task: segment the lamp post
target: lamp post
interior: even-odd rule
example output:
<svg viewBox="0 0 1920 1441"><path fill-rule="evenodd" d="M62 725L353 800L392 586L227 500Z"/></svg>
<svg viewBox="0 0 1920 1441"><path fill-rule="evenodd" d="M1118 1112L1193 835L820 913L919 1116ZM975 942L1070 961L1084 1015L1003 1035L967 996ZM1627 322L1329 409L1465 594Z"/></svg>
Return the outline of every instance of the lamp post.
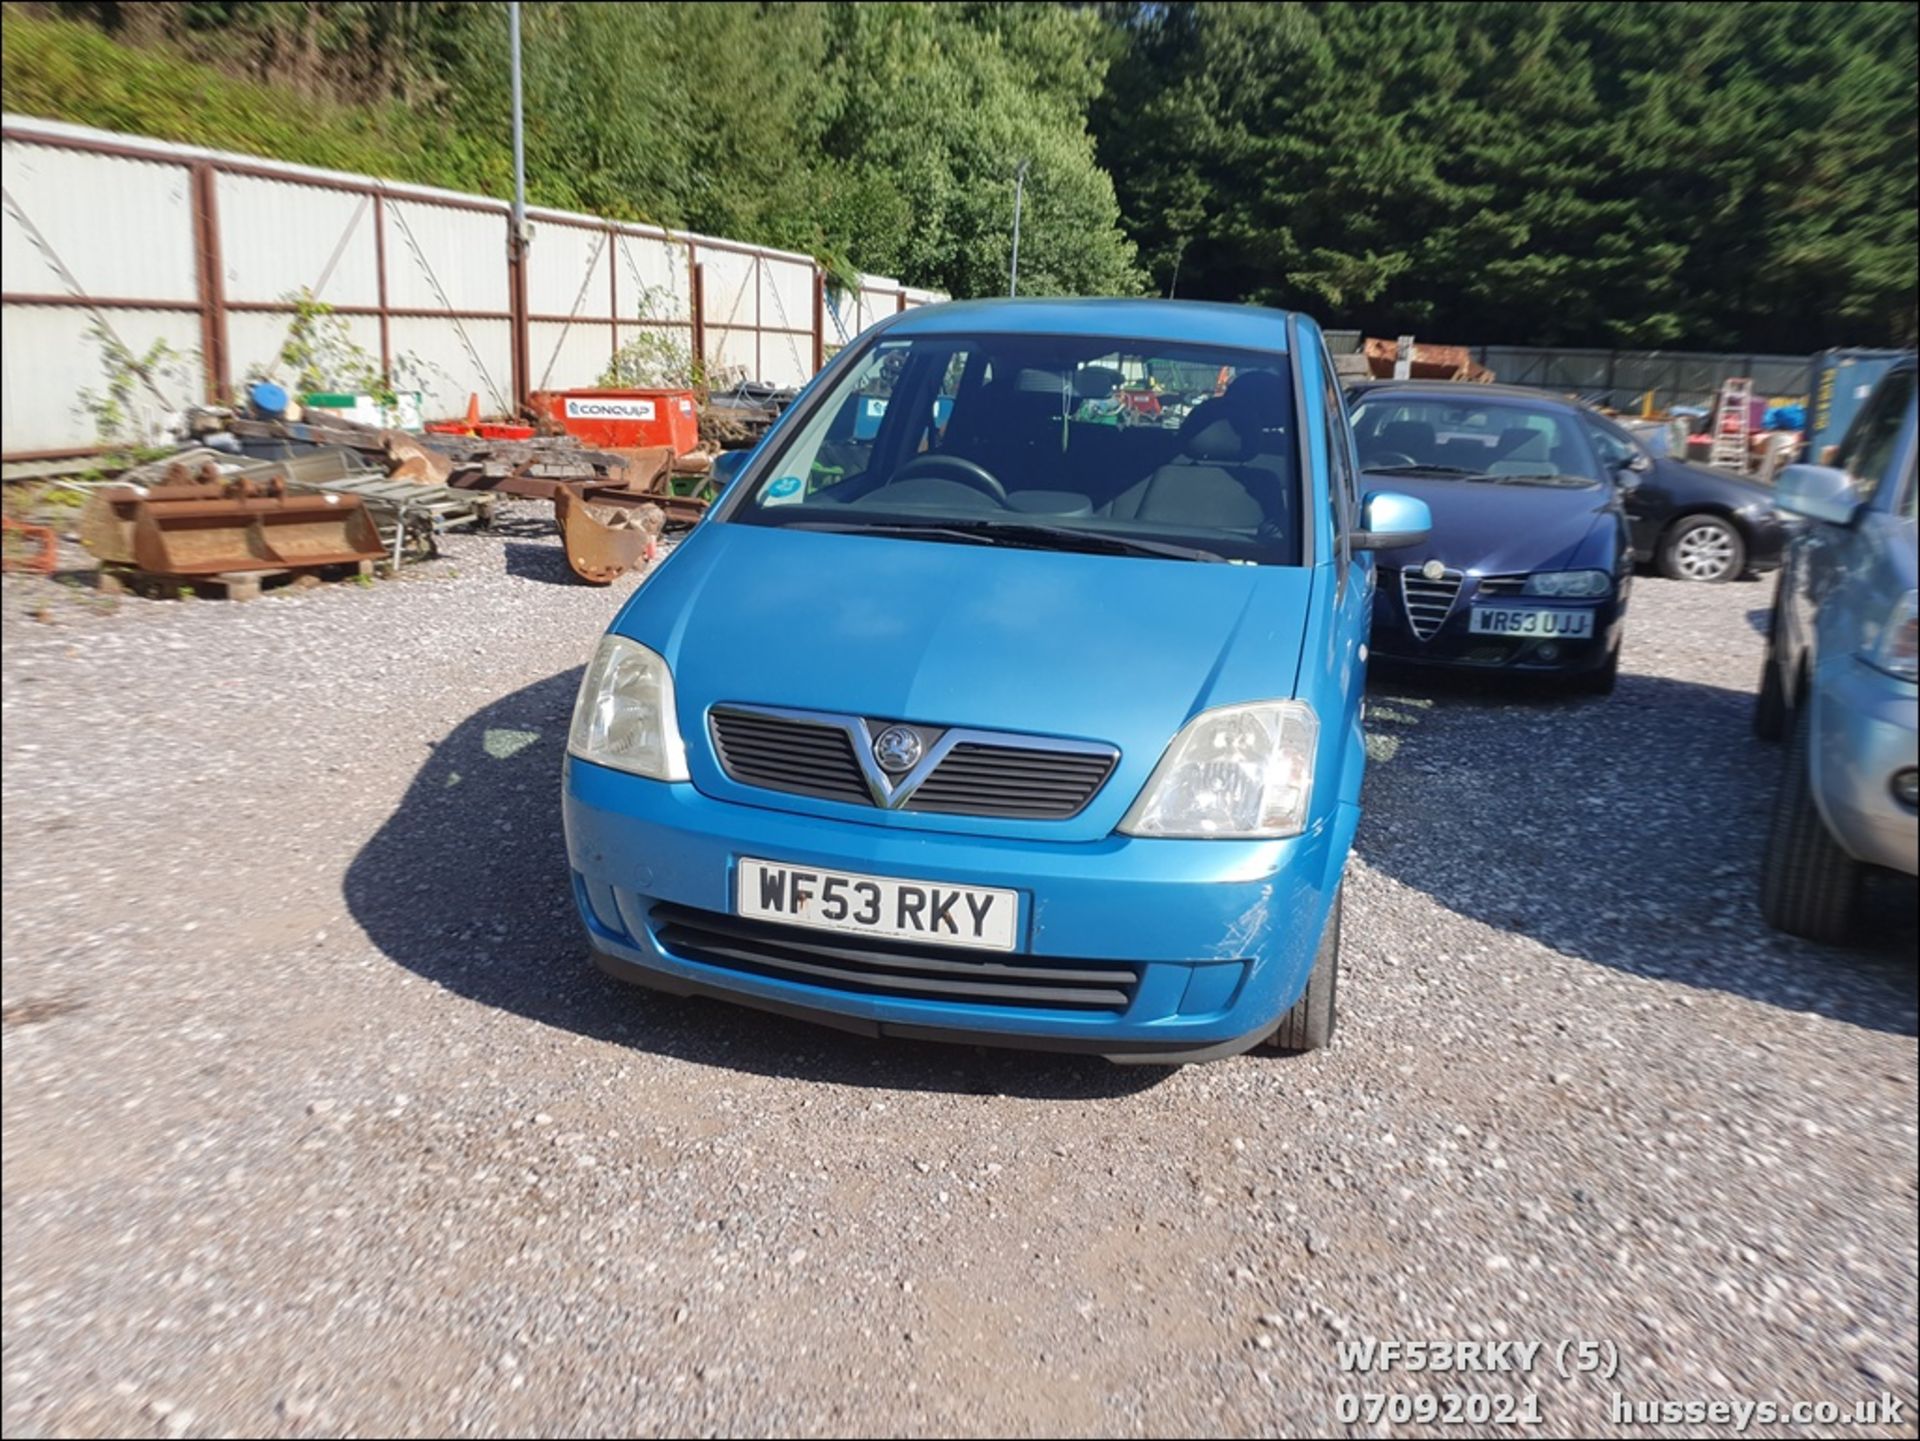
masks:
<svg viewBox="0 0 1920 1441"><path fill-rule="evenodd" d="M1016 169L1016 194L1013 221L1009 297L1017 296L1018 257L1024 182L1031 161L1023 159Z"/></svg>
<svg viewBox="0 0 1920 1441"><path fill-rule="evenodd" d="M515 245L523 243L525 232L525 182L521 44L521 17L519 0L514 0L508 5L510 37L510 83L512 118L512 146L514 181L513 227Z"/></svg>

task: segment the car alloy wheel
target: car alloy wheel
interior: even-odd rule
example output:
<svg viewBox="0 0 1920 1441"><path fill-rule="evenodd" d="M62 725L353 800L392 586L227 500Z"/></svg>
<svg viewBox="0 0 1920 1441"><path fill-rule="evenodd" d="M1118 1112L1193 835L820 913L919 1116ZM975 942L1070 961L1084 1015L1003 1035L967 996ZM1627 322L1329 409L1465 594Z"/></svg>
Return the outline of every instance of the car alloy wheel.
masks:
<svg viewBox="0 0 1920 1441"><path fill-rule="evenodd" d="M1666 547L1665 569L1670 578L1698 582L1712 583L1734 579L1744 566L1745 548L1742 539L1729 523L1718 517L1691 517L1677 526Z"/></svg>

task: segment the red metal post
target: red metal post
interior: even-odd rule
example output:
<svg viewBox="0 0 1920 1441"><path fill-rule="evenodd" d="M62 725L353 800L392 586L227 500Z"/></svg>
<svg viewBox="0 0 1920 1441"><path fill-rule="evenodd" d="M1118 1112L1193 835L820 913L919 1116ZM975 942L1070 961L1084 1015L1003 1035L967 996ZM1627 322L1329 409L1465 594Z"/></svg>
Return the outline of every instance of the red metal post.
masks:
<svg viewBox="0 0 1920 1441"><path fill-rule="evenodd" d="M530 405L529 390L531 365L526 276L526 249L521 237L512 233L512 220L508 217L508 251L513 402L516 413L523 411Z"/></svg>
<svg viewBox="0 0 1920 1441"><path fill-rule="evenodd" d="M205 397L209 403L219 404L230 391L224 297L224 275L217 206L217 176L212 163L203 161L192 165L193 214Z"/></svg>
<svg viewBox="0 0 1920 1441"><path fill-rule="evenodd" d="M812 368L816 375L824 366L825 333L824 272L816 266L813 273Z"/></svg>
<svg viewBox="0 0 1920 1441"><path fill-rule="evenodd" d="M694 263L692 267L692 320L695 364L703 373L707 363L705 339L705 308L704 266Z"/></svg>
<svg viewBox="0 0 1920 1441"><path fill-rule="evenodd" d="M610 223L607 229L607 254L609 269L609 303L610 357L616 363L620 347L620 330L618 312L618 231Z"/></svg>

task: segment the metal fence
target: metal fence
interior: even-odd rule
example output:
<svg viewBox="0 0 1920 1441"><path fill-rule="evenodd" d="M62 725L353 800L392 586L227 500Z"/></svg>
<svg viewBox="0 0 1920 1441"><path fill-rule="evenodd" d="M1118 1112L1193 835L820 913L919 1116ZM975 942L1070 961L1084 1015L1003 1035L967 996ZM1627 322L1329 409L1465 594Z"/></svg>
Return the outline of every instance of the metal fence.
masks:
<svg viewBox="0 0 1920 1441"><path fill-rule="evenodd" d="M1676 406L1711 407L1724 379L1750 377L1757 398L1788 397L1805 401L1812 387L1815 359L1810 356L1496 346L1469 347L1473 358L1493 371L1498 382L1575 393L1620 411L1639 411L1651 390L1654 409L1665 412ZM1363 341L1359 330L1327 330L1327 343L1336 355L1358 352Z"/></svg>
<svg viewBox="0 0 1920 1441"><path fill-rule="evenodd" d="M1622 411L1639 410L1648 391L1653 392L1653 409L1665 411L1677 406L1710 406L1723 381L1731 377L1751 377L1754 394L1762 399L1777 396L1805 399L1811 384L1812 358L1804 356L1483 346L1473 348L1474 357L1494 372L1498 382L1572 392Z"/></svg>
<svg viewBox="0 0 1920 1441"><path fill-rule="evenodd" d="M9 461L85 454L98 440L82 393L103 390L111 363L97 330L138 357L162 342L178 359L140 385L132 406L154 413L227 398L250 376L273 370L307 295L328 306L349 340L403 387L423 390L427 415L459 415L475 393L489 411L516 410L533 390L594 385L624 344L651 331L704 362L709 376L801 385L834 349L884 314L945 297L881 276L864 276L858 293L838 294L810 256L586 215L532 208L533 240L519 252L510 246L511 206L501 201L8 115L0 127L2 208L0 383L5 395L0 450Z"/></svg>

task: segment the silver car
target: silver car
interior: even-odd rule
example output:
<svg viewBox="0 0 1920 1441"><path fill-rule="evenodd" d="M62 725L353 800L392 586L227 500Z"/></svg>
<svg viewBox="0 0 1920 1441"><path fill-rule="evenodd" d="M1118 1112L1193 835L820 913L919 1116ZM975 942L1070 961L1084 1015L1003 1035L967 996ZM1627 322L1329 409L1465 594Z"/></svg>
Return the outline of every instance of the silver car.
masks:
<svg viewBox="0 0 1920 1441"><path fill-rule="evenodd" d="M1782 472L1775 505L1809 520L1792 542L1780 576L1754 725L1765 740L1791 739L1772 820L1760 888L1763 911L1772 926L1818 941L1836 943L1848 938L1863 875L1872 866L1915 874L1920 832L1920 771L1916 771L1916 731L1920 726L1920 623L1916 617L1916 367L1911 356L1888 371L1852 424L1831 466L1795 465Z"/></svg>

